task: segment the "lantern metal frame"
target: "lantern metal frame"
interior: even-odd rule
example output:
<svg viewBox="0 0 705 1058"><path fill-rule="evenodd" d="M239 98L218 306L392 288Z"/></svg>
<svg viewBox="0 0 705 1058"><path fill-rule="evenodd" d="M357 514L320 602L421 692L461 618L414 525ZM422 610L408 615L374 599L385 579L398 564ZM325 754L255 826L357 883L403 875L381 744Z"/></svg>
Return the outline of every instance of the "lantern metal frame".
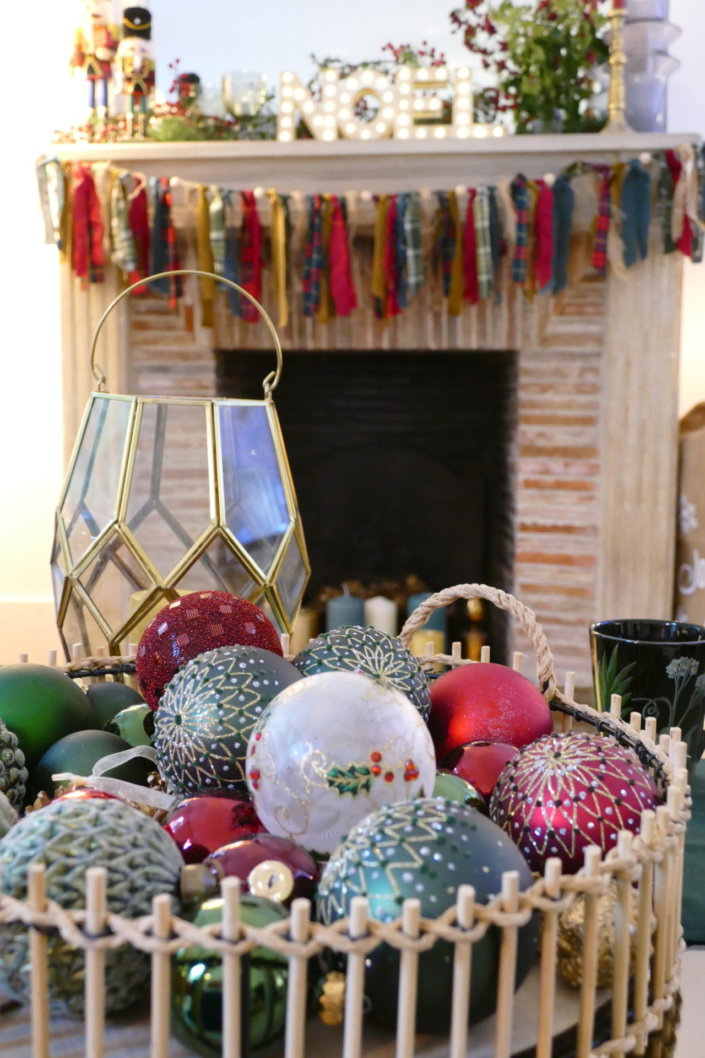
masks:
<svg viewBox="0 0 705 1058"><path fill-rule="evenodd" d="M215 582L223 578L209 549L221 542L225 557L237 563L252 585L242 596L266 608L281 631L290 632L310 575L310 565L288 459L272 394L281 377L283 358L278 334L265 310L248 291L227 278L201 270L182 269L154 274L127 287L112 301L99 320L92 343L90 366L98 388L89 397L57 507L51 564L54 573L57 625L68 659L73 645L66 640L64 629L72 601L93 620L111 655L120 654L126 639L160 608L183 594L178 584L201 561L211 569ZM105 393L106 376L96 359L97 343L102 327L115 307L134 290L156 280L178 276L214 278L253 303L273 337L277 367L263 379L263 399L138 396ZM288 521L265 564L260 563L234 531L228 513L228 484L223 431L229 409L262 408L271 441L270 463L277 471L276 485L282 489L281 505ZM159 493L165 454L164 440L169 408L200 408L204 410L208 489L208 521L194 539L162 501ZM122 452L110 503L111 515L101 526L85 503L108 410L129 404L120 427ZM91 592L110 561L122 566L122 577L144 596L118 624L110 622ZM182 554L167 572L160 572L157 561L140 542L138 528L154 510L185 546ZM128 515L137 466L145 415L154 417L153 444L149 452L148 493L137 510ZM87 514L92 518L91 541L78 555L71 552L72 525ZM290 553L294 555L296 576L294 592L283 592L284 566ZM82 473L79 461L88 448L88 457L72 515L67 521L63 516L71 504L71 490ZM99 423L92 441L89 432L97 414ZM124 562L116 557L116 548L124 549ZM85 639L91 640L84 619Z"/></svg>

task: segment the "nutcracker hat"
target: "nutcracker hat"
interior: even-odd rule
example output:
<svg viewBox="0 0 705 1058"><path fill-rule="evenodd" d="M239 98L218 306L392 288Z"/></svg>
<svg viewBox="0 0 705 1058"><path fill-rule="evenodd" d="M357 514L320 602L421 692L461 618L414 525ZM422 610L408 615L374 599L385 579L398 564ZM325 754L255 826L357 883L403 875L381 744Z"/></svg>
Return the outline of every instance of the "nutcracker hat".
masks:
<svg viewBox="0 0 705 1058"><path fill-rule="evenodd" d="M151 31L152 27L151 14L147 8L139 6L131 6L124 9L122 22L123 34L124 37L140 37L148 40L151 39Z"/></svg>

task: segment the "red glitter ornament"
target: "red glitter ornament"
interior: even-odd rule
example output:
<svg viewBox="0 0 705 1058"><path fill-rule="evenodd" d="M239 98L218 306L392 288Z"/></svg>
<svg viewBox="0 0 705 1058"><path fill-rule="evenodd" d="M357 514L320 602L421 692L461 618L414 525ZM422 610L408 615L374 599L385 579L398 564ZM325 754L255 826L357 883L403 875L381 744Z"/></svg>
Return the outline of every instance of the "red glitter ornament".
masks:
<svg viewBox="0 0 705 1058"><path fill-rule="evenodd" d="M519 747L553 731L553 722L551 712L546 701L534 684L519 672L499 664L482 662L457 667L438 678L431 686L431 711L428 724L434 743L438 760L443 760L454 749L469 742L480 741L504 742Z"/></svg>
<svg viewBox="0 0 705 1058"><path fill-rule="evenodd" d="M192 593L170 603L157 613L140 638L136 656L136 671L139 689L150 708L156 710L165 688L179 669L195 656L217 647L237 644L262 648L282 656L282 649L278 632L261 609L249 601L227 592L204 591Z"/></svg>
<svg viewBox="0 0 705 1058"><path fill-rule="evenodd" d="M164 826L176 842L186 863L200 863L221 847L265 830L251 802L237 799L229 796L203 795L184 799L174 806L167 815Z"/></svg>
<svg viewBox="0 0 705 1058"><path fill-rule="evenodd" d="M656 784L633 750L618 743L614 738L589 733L570 732L544 737L522 749L503 769L493 791L490 802L490 817L512 837L533 870L542 871L548 857L559 857L566 872L573 873L582 867L585 847L594 843L605 852L613 848L620 830L639 831L641 811L655 807L659 799Z"/></svg>

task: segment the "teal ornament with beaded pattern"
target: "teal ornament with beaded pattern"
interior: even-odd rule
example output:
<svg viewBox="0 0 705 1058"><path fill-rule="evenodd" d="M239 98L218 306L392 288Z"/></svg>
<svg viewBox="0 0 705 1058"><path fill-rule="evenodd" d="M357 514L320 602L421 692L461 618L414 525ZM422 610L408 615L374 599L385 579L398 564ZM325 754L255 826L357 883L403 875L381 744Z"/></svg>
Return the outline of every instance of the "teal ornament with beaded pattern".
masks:
<svg viewBox="0 0 705 1058"><path fill-rule="evenodd" d="M389 687L401 691L414 705L424 720L428 719L431 706L430 691L427 678L417 658L398 638L373 627L343 626L315 637L293 658L293 665L305 676L332 671L347 671L362 672L384 687Z"/></svg>
<svg viewBox="0 0 705 1058"><path fill-rule="evenodd" d="M0 893L26 902L28 871L31 864L45 864L47 897L69 911L86 907L85 872L90 867L103 867L107 873L107 905L109 912L131 919L150 914L153 897L161 893L174 894L173 911L179 910L176 894L183 860L173 839L154 819L116 798L88 796L82 799L57 800L19 820L0 841ZM80 1017L84 1014L85 954L62 938L58 931L50 930L47 934L49 999L53 1012ZM146 993L150 974L150 957L126 943L105 953L105 1001L107 1014L121 1011ZM27 929L19 922L0 924L0 987L22 1002L30 1000L30 966Z"/></svg>
<svg viewBox="0 0 705 1058"><path fill-rule="evenodd" d="M268 650L257 647L234 645L218 647L197 656L187 663L168 684L155 715L154 744L158 769L171 792L192 795L221 789L246 793L245 761L250 734L265 708L280 691L303 677L290 662Z"/></svg>
<svg viewBox="0 0 705 1058"><path fill-rule="evenodd" d="M456 903L458 886L462 883L474 886L476 902L484 904L501 891L503 871L518 871L521 890L532 885L532 874L518 849L503 831L475 809L444 798L422 798L385 806L362 819L333 853L323 872L317 895L317 916L326 926L349 915L353 896L366 897L371 917L388 924L400 916L405 898L418 898L422 917L436 918ZM418 1032L447 1032L450 1021L453 978L453 945L440 939L429 951L420 954L416 1028ZM364 989L371 1019L394 1028L398 1002L399 950L384 943L367 956ZM473 946L470 1020L475 1023L493 1013L496 1002L501 932L493 926ZM529 970L537 952L538 923L535 918L519 929L515 987L519 986Z"/></svg>
<svg viewBox="0 0 705 1058"><path fill-rule="evenodd" d="M11 806L17 809L21 808L25 797L28 771L25 765L25 757L23 751L19 748L17 736L0 720L0 790L6 797Z"/></svg>

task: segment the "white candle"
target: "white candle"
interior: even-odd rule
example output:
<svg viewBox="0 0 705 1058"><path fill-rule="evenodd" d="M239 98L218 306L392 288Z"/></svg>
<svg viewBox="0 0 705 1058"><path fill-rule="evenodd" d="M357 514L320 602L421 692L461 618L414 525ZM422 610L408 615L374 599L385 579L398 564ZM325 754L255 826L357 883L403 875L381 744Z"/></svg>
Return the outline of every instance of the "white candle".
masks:
<svg viewBox="0 0 705 1058"><path fill-rule="evenodd" d="M393 601L383 596L376 596L364 601L364 616L365 624L392 635L397 635L397 607Z"/></svg>

